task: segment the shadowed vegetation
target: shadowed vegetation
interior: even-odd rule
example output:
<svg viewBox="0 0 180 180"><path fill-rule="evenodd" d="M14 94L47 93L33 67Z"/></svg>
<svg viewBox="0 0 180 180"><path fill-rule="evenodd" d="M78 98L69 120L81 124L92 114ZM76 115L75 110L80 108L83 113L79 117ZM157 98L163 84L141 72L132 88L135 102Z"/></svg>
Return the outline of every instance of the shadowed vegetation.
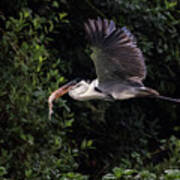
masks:
<svg viewBox="0 0 180 180"><path fill-rule="evenodd" d="M77 102L65 96L55 102L53 119L48 121L48 107L47 100L50 93L68 81L78 77L91 80L96 77L94 67L90 57L91 53L85 35L83 23L89 18L102 18L113 19L119 27L126 26L137 38L138 45L144 53L148 74L144 85L157 89L161 94L173 97L180 97L180 15L180 5L178 0L151 1L145 0L133 0L129 1L113 0L87 0L83 1L77 0L53 0L14 0L10 1L0 0L0 75L1 79L0 92L0 176L1 180L42 180L60 180L71 179L75 180L124 179L154 180L159 179L171 180L180 179L180 141L179 137L180 125L180 104L151 99L134 99L126 101L112 103L100 101Z"/></svg>

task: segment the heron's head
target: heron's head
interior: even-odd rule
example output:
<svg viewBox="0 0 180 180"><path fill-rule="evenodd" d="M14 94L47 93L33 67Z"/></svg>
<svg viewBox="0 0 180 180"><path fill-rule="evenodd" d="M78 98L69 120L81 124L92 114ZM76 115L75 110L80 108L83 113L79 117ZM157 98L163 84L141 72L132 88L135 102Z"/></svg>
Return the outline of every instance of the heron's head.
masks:
<svg viewBox="0 0 180 180"><path fill-rule="evenodd" d="M89 90L89 86L90 84L89 83L83 80L81 80L81 81L76 84L77 85L72 86L70 90L69 89L69 94L72 98L77 99L77 98L80 99L80 96L87 92L88 88Z"/></svg>
<svg viewBox="0 0 180 180"><path fill-rule="evenodd" d="M51 94L48 99L49 109L49 117L50 119L53 112L53 101L58 98L62 96L68 92L71 91L71 92L75 91L76 88L75 87L79 88L78 85L81 82L79 78L77 78L74 80L69 82L63 86L51 93Z"/></svg>

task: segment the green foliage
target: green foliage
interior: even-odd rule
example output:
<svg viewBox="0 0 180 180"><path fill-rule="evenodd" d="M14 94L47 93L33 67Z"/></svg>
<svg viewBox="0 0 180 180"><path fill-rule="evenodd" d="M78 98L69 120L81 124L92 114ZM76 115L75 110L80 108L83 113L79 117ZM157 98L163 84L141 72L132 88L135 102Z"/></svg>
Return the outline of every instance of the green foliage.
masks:
<svg viewBox="0 0 180 180"><path fill-rule="evenodd" d="M54 27L53 19L46 19L37 15L33 16L28 10L24 10L20 13L18 18L10 17L6 22L5 26L6 30L2 30L1 48L0 52L1 64L1 78L2 82L1 91L1 126L0 130L1 138L1 155L0 159L1 165L0 172L0 176L8 174L8 178L25 179L62 179L66 177L66 171L68 178L73 179L75 176L78 179L85 179L85 177L79 174L68 172L77 169L78 165L74 158L77 153L75 148L76 144L70 142L67 138L66 134L71 126L74 118L73 114L67 106L65 101L61 100L61 108L63 113L60 120L48 121L48 117L47 98L49 94L61 84L65 82L65 78L63 74L63 63L60 59L56 59L53 51L49 46L52 39L48 36ZM58 21L60 24L62 19L66 17L62 17ZM52 80L53 82L49 85Z"/></svg>
<svg viewBox="0 0 180 180"><path fill-rule="evenodd" d="M112 1L106 0L66 1L52 1L48 0L40 1L34 0L12 1L8 6L7 1L2 0L0 4L0 75L1 79L0 92L0 178L5 180L16 179L46 180L50 179L57 180L115 179L174 180L179 178L180 156L180 146L178 134L180 129L179 118L180 106L172 103L151 99L137 99L112 103L95 101L87 102L76 102L66 96L56 101L52 120L48 120L48 108L47 100L50 93L69 80L75 77L81 77L85 79L95 79L95 71L90 58L90 54L84 34L83 23L89 18L101 17L114 20L118 26L127 26L137 38L138 45L143 51L146 60L148 76L144 83L148 86L157 89L161 94L178 97L180 90L180 70L179 36L180 22L179 1L175 0L156 1L140 0L125 1L117 0Z"/></svg>
<svg viewBox="0 0 180 180"><path fill-rule="evenodd" d="M180 163L179 158L180 160L180 156L179 151L180 153L179 139L176 138L172 136L169 140L169 142L165 145L164 143L163 147L164 146L168 145L170 147L171 151L169 152L170 158L165 160L161 163L157 165L152 165L152 166L148 164L149 165L142 164L144 165L136 167L139 169L127 169L122 167L123 163L122 162L120 167L116 167L112 169L112 173L108 173L105 175L104 175L102 179L104 180L108 180L112 179L121 180L176 180L180 178L180 171L179 166L180 168Z"/></svg>
<svg viewBox="0 0 180 180"><path fill-rule="evenodd" d="M165 170L158 178L156 174L151 172L147 170L141 170L139 171L131 169L127 169L115 168L113 170L113 174L111 173L105 175L102 179L105 180L138 180L176 180L180 178L180 170L178 169L171 169Z"/></svg>

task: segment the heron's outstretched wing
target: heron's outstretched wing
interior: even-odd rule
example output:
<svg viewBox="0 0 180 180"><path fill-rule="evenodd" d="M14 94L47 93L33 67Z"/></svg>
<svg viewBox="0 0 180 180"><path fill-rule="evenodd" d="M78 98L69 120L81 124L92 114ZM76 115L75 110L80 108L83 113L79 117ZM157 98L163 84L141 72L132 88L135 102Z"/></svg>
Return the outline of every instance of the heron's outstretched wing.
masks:
<svg viewBox="0 0 180 180"><path fill-rule="evenodd" d="M141 81L145 78L146 72L143 55L142 56L141 50L137 47L136 42L134 37L126 27L120 28L116 28L115 23L111 20L110 22L106 19L102 20L99 18L96 20L89 20L85 25L85 30L88 38L92 46L93 53L92 58L95 65L97 76L99 80L100 84L102 84L108 81L123 81L128 82L126 81L135 82L141 84Z"/></svg>

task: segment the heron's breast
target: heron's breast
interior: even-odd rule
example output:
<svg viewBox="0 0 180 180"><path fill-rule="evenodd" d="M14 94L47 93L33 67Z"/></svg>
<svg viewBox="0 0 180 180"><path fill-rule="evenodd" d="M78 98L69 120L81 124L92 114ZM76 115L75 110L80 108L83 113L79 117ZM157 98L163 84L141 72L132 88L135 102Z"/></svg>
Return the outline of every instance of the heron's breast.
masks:
<svg viewBox="0 0 180 180"><path fill-rule="evenodd" d="M123 90L125 91L117 92L113 92L112 94L113 98L119 100L123 100L127 99L134 98L136 94L134 91L130 90L131 91L127 90Z"/></svg>
<svg viewBox="0 0 180 180"><path fill-rule="evenodd" d="M81 101L84 101L96 99L104 99L105 97L105 95L104 94L93 91L87 91L86 93L80 94L74 96L73 94L69 94L73 99Z"/></svg>

